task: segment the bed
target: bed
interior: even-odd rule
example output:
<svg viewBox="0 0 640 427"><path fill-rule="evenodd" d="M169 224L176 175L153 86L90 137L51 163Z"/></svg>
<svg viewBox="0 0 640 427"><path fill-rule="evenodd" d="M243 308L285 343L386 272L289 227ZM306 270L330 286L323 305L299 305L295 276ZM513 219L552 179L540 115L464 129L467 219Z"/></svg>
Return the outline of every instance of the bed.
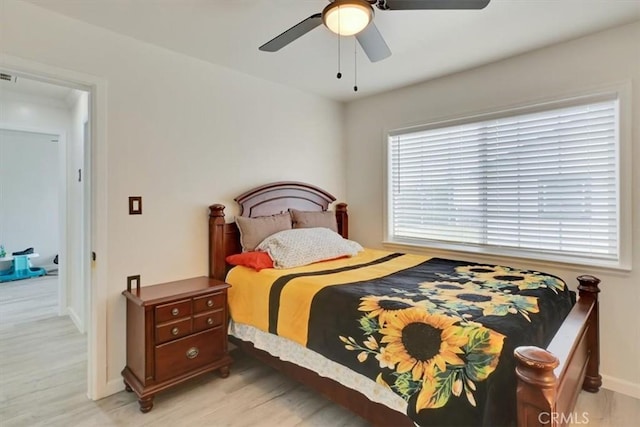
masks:
<svg viewBox="0 0 640 427"><path fill-rule="evenodd" d="M230 339L246 352L312 388L376 425L567 425L580 389L597 392L602 382L599 374L598 279L587 275L578 277L578 299L560 279L538 272L517 270L506 267L377 251L367 249L354 256L287 270L265 269L259 274L245 267L228 268L227 256L242 252L238 226L225 221L224 206L216 203L209 208L209 276L232 283L229 300L231 316ZM240 206L240 218L267 217L295 210L306 212L325 212L336 198L320 188L300 182L277 182L250 190L235 199ZM409 324L415 335L437 332L436 350L428 352L409 341ZM348 236L347 204L337 203L334 208L337 231L345 240ZM321 314L337 310L333 316Z"/></svg>

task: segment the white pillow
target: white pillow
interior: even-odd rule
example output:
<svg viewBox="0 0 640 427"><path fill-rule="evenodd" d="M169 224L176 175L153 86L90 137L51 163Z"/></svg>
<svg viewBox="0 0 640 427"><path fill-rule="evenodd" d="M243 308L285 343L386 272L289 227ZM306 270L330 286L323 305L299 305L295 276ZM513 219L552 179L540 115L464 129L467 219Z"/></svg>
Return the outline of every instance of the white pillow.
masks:
<svg viewBox="0 0 640 427"><path fill-rule="evenodd" d="M274 268L281 269L297 267L320 261L332 259L344 256L353 256L364 249L359 243L345 239L335 232L326 228L303 228L280 231L266 238L255 249L268 252L274 263Z"/></svg>

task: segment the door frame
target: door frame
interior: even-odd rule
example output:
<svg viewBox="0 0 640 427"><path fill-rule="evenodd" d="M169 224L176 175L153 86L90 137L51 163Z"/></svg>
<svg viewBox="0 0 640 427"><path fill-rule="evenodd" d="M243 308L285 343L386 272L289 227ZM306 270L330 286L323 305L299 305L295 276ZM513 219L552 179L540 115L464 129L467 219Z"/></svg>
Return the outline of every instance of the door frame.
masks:
<svg viewBox="0 0 640 427"><path fill-rule="evenodd" d="M108 215L107 210L107 140L106 136L107 112L107 81L103 78L52 66L21 58L3 54L0 58L0 67L12 74L89 92L89 125L90 135L88 144L85 140L85 172L84 200L86 208L83 217L83 228L91 232L85 233L82 245L86 255L83 260L87 294L86 318L87 342L87 394L90 399L96 400L114 392L114 385L109 386L107 374L107 306L108 294L106 264L107 258ZM92 261L91 252L97 253L97 261Z"/></svg>

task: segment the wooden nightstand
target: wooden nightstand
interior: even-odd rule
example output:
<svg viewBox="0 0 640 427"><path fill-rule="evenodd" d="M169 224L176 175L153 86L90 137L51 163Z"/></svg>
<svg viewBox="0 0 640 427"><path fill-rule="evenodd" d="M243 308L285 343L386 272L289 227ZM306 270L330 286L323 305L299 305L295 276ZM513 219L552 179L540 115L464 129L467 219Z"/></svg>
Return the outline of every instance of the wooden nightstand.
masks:
<svg viewBox="0 0 640 427"><path fill-rule="evenodd" d="M222 378L229 376L229 367L232 362L227 350L227 288L231 285L206 277L200 277L123 291L127 300L127 365L122 372L126 390L136 392L142 413L152 410L154 397L156 393L199 375L218 369Z"/></svg>

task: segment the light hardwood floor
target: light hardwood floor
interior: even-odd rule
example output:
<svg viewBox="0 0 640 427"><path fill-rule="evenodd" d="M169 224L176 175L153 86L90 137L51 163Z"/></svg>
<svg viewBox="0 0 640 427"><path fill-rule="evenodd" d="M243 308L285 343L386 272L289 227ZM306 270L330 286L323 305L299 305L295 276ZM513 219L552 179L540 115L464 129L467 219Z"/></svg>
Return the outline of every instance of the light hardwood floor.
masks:
<svg viewBox="0 0 640 427"><path fill-rule="evenodd" d="M205 376L158 395L153 410L146 414L140 413L135 395L124 391L96 402L86 399L86 337L78 333L69 318L56 316L56 276L0 284L0 427L25 426L263 426L367 426L365 421L273 370L239 353L235 354L230 377L222 380L215 374ZM623 427L636 425L640 417L640 401L608 390L602 390L597 394L581 393L575 415L586 412L588 423L582 418L576 418L575 426Z"/></svg>

